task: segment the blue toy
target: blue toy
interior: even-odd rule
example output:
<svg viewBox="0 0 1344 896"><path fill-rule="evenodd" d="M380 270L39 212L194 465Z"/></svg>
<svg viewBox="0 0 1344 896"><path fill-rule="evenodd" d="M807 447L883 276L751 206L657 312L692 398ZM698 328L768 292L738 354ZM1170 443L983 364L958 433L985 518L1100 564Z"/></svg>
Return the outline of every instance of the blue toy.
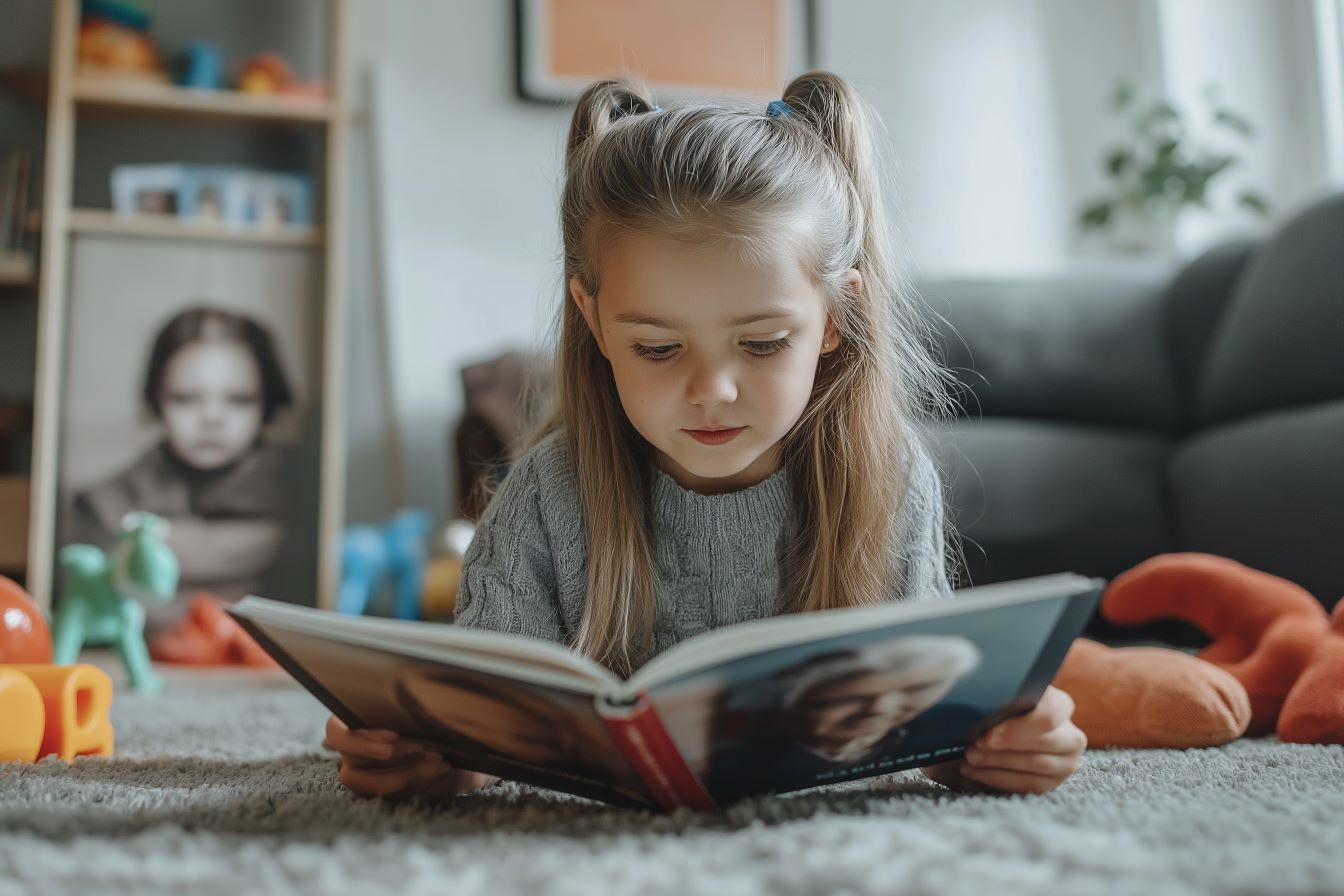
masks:
<svg viewBox="0 0 1344 896"><path fill-rule="evenodd" d="M426 536L432 522L426 511L408 508L398 512L380 526L357 526L347 529L342 539L342 579L338 600L338 611L348 615L364 615L383 581L390 581L393 589L393 612L398 619L421 619L421 601L426 559Z"/></svg>
<svg viewBox="0 0 1344 896"><path fill-rule="evenodd" d="M132 688L144 691L160 690L163 681L154 673L144 639L145 603L168 602L176 593L180 571L179 561L165 542L169 523L150 513L132 512L124 517L119 542L111 552L86 544L70 544L61 549L57 557L64 577L61 597L53 623L53 659L56 664L73 664L84 645L114 645L128 673Z"/></svg>

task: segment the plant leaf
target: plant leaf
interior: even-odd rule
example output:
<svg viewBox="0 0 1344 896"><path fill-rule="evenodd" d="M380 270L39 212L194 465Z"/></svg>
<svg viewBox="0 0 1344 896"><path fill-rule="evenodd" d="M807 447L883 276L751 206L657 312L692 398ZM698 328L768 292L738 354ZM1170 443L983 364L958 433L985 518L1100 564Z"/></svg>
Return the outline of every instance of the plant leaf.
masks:
<svg viewBox="0 0 1344 896"><path fill-rule="evenodd" d="M1238 200L1239 205L1263 217L1268 218L1270 209L1268 201L1261 194L1251 191L1244 191L1240 196Z"/></svg>
<svg viewBox="0 0 1344 896"><path fill-rule="evenodd" d="M1135 90L1132 84L1126 79L1122 79L1116 85L1112 92L1110 99L1111 108L1116 111L1121 111L1127 108L1133 101L1135 97Z"/></svg>
<svg viewBox="0 0 1344 896"><path fill-rule="evenodd" d="M1098 200L1084 207L1080 214L1079 223L1080 229L1085 231L1092 229L1103 229L1110 225L1113 210L1112 203L1108 200Z"/></svg>
<svg viewBox="0 0 1344 896"><path fill-rule="evenodd" d="M1105 171L1113 177L1119 177L1127 170L1131 169L1134 164L1134 157L1132 151L1127 148L1121 148L1110 151L1105 160Z"/></svg>
<svg viewBox="0 0 1344 896"><path fill-rule="evenodd" d="M1214 117L1215 123L1221 125L1230 130L1234 131L1247 138L1251 138L1254 133L1253 127L1247 119L1225 108L1215 110Z"/></svg>

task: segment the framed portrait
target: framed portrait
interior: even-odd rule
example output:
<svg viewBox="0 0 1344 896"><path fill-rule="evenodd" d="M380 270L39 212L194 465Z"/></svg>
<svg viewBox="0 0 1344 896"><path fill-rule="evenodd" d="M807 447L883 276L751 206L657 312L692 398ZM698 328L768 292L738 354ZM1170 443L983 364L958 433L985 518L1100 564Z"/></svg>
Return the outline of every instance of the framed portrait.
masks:
<svg viewBox="0 0 1344 896"><path fill-rule="evenodd" d="M814 66L815 0L680 0L674 3L629 2L625 0L515 0L517 90L522 99L550 103L572 101L592 82L607 77L632 77L647 84L659 97L716 96L774 98L789 80Z"/></svg>
<svg viewBox="0 0 1344 896"><path fill-rule="evenodd" d="M150 628L169 626L198 591L227 600L253 593L312 603L317 591L317 522L319 513L321 324L318 255L306 249L245 244L160 242L89 234L73 240L57 468L57 549L72 542L111 548L128 513L145 510L168 521L167 540L181 566L178 598L150 612Z"/></svg>

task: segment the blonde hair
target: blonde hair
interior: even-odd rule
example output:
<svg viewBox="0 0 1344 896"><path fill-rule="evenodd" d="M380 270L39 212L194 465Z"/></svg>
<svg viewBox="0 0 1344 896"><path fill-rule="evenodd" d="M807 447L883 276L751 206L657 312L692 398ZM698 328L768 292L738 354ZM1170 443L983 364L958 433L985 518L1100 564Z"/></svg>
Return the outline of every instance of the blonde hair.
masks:
<svg viewBox="0 0 1344 896"><path fill-rule="evenodd" d="M537 437L561 430L574 462L586 527L588 589L576 649L622 673L630 670L651 644L655 602L650 494L654 467L649 448L623 412L610 367L566 286L573 276L600 302L600 252L607 238L622 231L660 234L695 242L727 242L748 258L774 257L782 239L792 239L808 274L822 287L842 346L820 359L812 399L784 442L782 456L794 490L800 528L785 561L786 611L807 611L882 602L904 587L892 579L891 553L899 509L909 489L917 419L946 409L943 372L931 355L929 330L907 286L891 263L868 113L856 92L834 73L812 72L796 78L782 94L790 110L782 116L695 102L659 111L641 87L624 81L600 81L580 96L569 131L562 208L565 280L555 374L556 412ZM862 287L851 291L845 277L851 268L861 273Z"/></svg>

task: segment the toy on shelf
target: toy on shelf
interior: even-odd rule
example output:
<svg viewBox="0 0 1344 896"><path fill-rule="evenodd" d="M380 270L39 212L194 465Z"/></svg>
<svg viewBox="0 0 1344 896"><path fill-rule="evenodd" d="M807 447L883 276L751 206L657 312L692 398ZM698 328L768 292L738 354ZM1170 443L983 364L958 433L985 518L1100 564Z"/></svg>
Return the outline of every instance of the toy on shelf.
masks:
<svg viewBox="0 0 1344 896"><path fill-rule="evenodd" d="M109 717L113 688L111 680L105 672L91 665L17 664L0 666L0 716L6 723L0 730L0 761L32 761L53 753L66 762L83 755L111 755L114 747L114 732Z"/></svg>
<svg viewBox="0 0 1344 896"><path fill-rule="evenodd" d="M348 615L363 615L384 581L390 582L393 590L393 613L400 619L419 619L426 558L425 538L430 526L430 515L425 511L409 508L399 511L380 526L365 525L350 527L342 537L342 578L338 600L338 611Z"/></svg>
<svg viewBox="0 0 1344 896"><path fill-rule="evenodd" d="M84 0L77 44L77 58L82 73L105 77L163 83L168 80L155 47L147 32L151 19L150 4L133 0Z"/></svg>
<svg viewBox="0 0 1344 896"><path fill-rule="evenodd" d="M239 91L250 94L299 96L316 99L326 97L326 85L321 82L304 82L297 79L290 64L281 56L273 52L262 52L246 59L239 65L236 86Z"/></svg>
<svg viewBox="0 0 1344 896"><path fill-rule="evenodd" d="M224 609L225 601L208 594L196 593L185 616L176 626L153 637L148 644L150 656L156 662L197 665L239 665L263 667L279 666Z"/></svg>
<svg viewBox="0 0 1344 896"><path fill-rule="evenodd" d="M219 48L213 43L206 41L194 41L187 45L178 61L175 81L180 86L199 89L222 89L224 85L223 67Z"/></svg>
<svg viewBox="0 0 1344 896"><path fill-rule="evenodd" d="M119 543L113 551L106 552L92 545L73 544L63 547L57 556L65 581L53 624L55 662L73 664L83 646L91 645L114 645L128 673L132 687L138 690L158 690L163 684L153 670L144 639L145 604L170 600L176 592L180 570L178 560L165 541L169 523L153 514L132 511L124 518Z"/></svg>
<svg viewBox="0 0 1344 896"><path fill-rule="evenodd" d="M6 664L23 663L51 663L53 658L53 642L47 622L39 607L18 584L4 576L0 576L0 663Z"/></svg>

